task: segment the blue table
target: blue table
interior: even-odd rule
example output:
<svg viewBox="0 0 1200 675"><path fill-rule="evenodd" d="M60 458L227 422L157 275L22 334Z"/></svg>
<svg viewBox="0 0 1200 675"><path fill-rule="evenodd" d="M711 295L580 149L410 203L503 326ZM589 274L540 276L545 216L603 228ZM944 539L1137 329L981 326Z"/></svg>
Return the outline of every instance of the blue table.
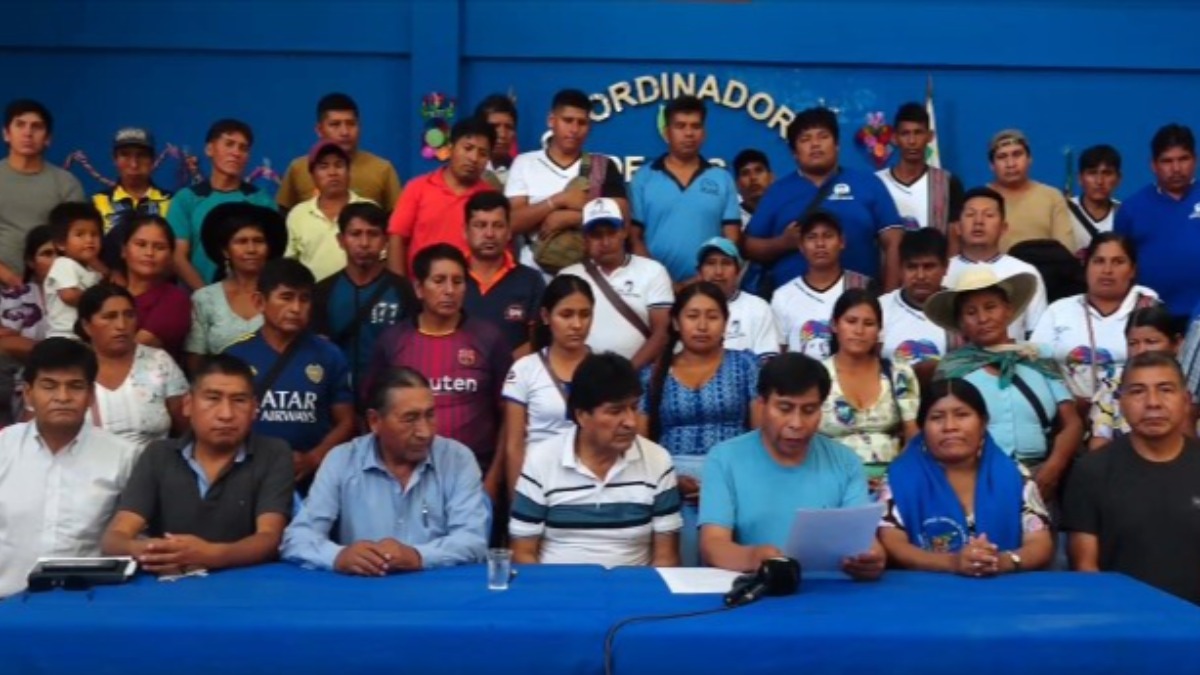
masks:
<svg viewBox="0 0 1200 675"><path fill-rule="evenodd" d="M276 674L439 673L574 673L597 675L603 672L604 640L610 625L637 615L697 611L721 606L720 596L671 596L653 570L542 566L523 568L509 592L487 592L483 567L448 569L382 579L359 579L277 564L166 583L143 577L128 586L20 595L0 602L0 674L36 673L106 675ZM1117 575L1029 574L980 581L940 575L890 573L878 584L859 584L840 580L806 581L799 595L708 616L626 626L616 635L615 673L903 673L1004 674L1200 673L1200 609Z"/></svg>

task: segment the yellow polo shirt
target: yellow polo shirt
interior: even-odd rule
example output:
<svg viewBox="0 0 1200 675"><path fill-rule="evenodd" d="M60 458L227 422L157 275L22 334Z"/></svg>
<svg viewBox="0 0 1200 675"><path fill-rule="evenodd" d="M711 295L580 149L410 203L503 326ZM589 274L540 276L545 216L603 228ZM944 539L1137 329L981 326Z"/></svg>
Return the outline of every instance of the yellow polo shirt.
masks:
<svg viewBox="0 0 1200 675"><path fill-rule="evenodd" d="M296 205L287 215L288 242L285 257L297 259L310 269L318 282L344 269L347 263L345 252L337 242L338 228L336 220L331 220L317 206L317 196ZM351 192L349 203L374 202Z"/></svg>

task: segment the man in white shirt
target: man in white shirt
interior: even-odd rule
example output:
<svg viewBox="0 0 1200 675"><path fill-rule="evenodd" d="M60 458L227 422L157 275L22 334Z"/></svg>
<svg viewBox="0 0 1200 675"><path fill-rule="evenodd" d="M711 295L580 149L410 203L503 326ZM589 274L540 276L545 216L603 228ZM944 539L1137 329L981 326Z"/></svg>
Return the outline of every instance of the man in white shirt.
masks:
<svg viewBox="0 0 1200 675"><path fill-rule="evenodd" d="M524 236L531 245L522 247L519 262L538 269L533 257L533 244L538 238L565 229L580 227L583 220L582 209L587 202L598 197L606 197L616 201L624 219L629 215L626 187L619 168L610 158L585 152L584 147L589 133L592 102L583 91L570 89L556 92L548 119L551 136L546 148L520 154L512 163L504 190L512 206L511 224L514 234Z"/></svg>
<svg viewBox="0 0 1200 675"><path fill-rule="evenodd" d="M1072 215L1077 253L1080 257L1097 234L1112 231L1119 203L1112 197L1121 180L1121 158L1119 152L1110 145L1097 145L1086 149L1079 155L1079 179L1081 194L1070 198L1068 208Z"/></svg>
<svg viewBox="0 0 1200 675"><path fill-rule="evenodd" d="M935 135L928 112L923 104L909 101L899 108L894 118L895 144L899 152L899 160L896 165L876 172L895 202L908 230L932 226L946 236L950 233L951 225L959 218L964 190L960 180L949 172L929 164L927 160L927 150ZM951 251L956 252L957 246L951 244Z"/></svg>
<svg viewBox="0 0 1200 675"><path fill-rule="evenodd" d="M760 298L738 289L739 273L743 262L736 246L732 241L722 237L713 237L700 246L697 256L698 270L701 280L716 284L725 293L728 300L729 315L724 342L725 350L750 350L764 360L778 354L782 343L774 316L768 303Z"/></svg>
<svg viewBox="0 0 1200 675"><path fill-rule="evenodd" d="M1009 333L1015 340L1024 341L1048 305L1045 285L1039 272L1034 266L1001 252L1000 243L1008 227L1006 220L1004 198L996 191L987 187L979 187L968 191L964 196L963 209L959 225L961 248L960 254L951 259L945 280L946 287L954 287L959 275L965 270L976 264L990 264L999 278L1004 279L1021 272L1032 273L1038 280L1037 291L1033 299L1023 314L1015 319L1009 327Z"/></svg>
<svg viewBox="0 0 1200 675"><path fill-rule="evenodd" d="M947 270L948 244L946 236L932 227L905 232L900 243L901 273L901 288L881 296L879 300L883 312L882 335L882 356L910 366L922 377L932 376L938 360L947 352L947 335L945 330L935 325L925 314L924 305L927 299L940 290Z"/></svg>
<svg viewBox="0 0 1200 675"><path fill-rule="evenodd" d="M576 368L567 408L577 427L528 448L516 489L509 526L515 563L599 564L608 567L633 565L678 566L681 498L669 452L660 446L636 434L638 400L643 391L636 371L626 359L614 354L592 354Z"/></svg>
<svg viewBox="0 0 1200 675"><path fill-rule="evenodd" d="M667 343L670 320L669 313L674 297L670 278L665 268L658 262L626 252L627 231L621 210L613 199L601 198L588 203L583 212L583 228L586 252L584 262L564 268L559 274L572 274L588 281L594 293L595 305L592 326L587 342L595 354L611 351L631 360L636 368L641 368L657 360Z"/></svg>
<svg viewBox="0 0 1200 675"><path fill-rule="evenodd" d="M818 210L799 225L800 253L807 262L807 271L778 289L772 298L771 305L780 332L788 351L804 353L819 360L829 357L831 332L829 324L834 305L844 291L853 288L873 288L875 284L871 278L857 272L842 269L841 256L847 246L840 221L832 212Z"/></svg>
<svg viewBox="0 0 1200 675"><path fill-rule="evenodd" d="M93 352L83 344L67 338L49 338L34 346L24 371L26 405L32 410L33 421L0 429L0 597L25 589L27 575L39 557L87 557L100 555L100 541L138 456L138 448L87 422L98 366Z"/></svg>

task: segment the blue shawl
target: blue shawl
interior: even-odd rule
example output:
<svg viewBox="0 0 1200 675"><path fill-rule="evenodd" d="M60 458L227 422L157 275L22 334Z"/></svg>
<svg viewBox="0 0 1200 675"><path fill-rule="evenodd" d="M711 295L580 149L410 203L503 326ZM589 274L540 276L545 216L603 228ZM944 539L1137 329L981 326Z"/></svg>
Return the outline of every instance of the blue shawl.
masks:
<svg viewBox="0 0 1200 675"><path fill-rule="evenodd" d="M930 552L956 552L964 545L971 534L966 515L942 467L926 448L923 434L918 434L889 466L888 479L894 503L912 544ZM974 536L987 535L989 541L1003 550L1015 550L1020 548L1023 536L1022 517L1024 480L1015 461L1006 455L988 433L979 462L974 501L975 518Z"/></svg>

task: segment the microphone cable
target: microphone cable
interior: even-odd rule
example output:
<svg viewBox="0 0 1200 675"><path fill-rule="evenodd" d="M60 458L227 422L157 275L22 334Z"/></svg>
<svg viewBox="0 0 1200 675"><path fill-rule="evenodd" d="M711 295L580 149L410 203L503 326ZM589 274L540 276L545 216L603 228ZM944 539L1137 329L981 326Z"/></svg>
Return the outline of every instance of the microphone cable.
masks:
<svg viewBox="0 0 1200 675"><path fill-rule="evenodd" d="M712 615L737 609L741 606L723 606L702 610L668 614L634 616L619 621L610 628L606 636L604 647L604 675L613 675L613 649L617 633L623 628L634 624L676 620Z"/></svg>

